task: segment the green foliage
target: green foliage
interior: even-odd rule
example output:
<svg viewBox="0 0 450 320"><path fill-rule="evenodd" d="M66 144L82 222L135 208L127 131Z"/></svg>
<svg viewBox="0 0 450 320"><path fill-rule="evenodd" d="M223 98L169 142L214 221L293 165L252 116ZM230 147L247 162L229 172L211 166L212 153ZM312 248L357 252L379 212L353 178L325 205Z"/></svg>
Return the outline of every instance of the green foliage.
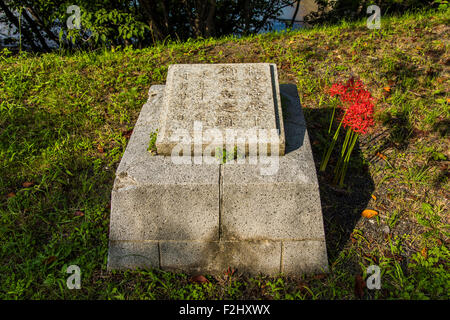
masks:
<svg viewBox="0 0 450 320"><path fill-rule="evenodd" d="M450 251L444 246L436 246L427 251L427 254L425 258L421 253L416 253L412 256L411 261L408 265L409 271L404 280L404 285L401 290L398 290L399 298L408 299L449 299L450 297L449 291L450 285L450 273L446 264L450 261Z"/></svg>
<svg viewBox="0 0 450 320"><path fill-rule="evenodd" d="M216 158L218 159L221 164L224 164L231 161L236 160L239 158L237 157L241 158L241 155L239 155L237 146L235 146L232 151L227 151L227 149L223 148L222 149L218 147L215 151Z"/></svg>
<svg viewBox="0 0 450 320"><path fill-rule="evenodd" d="M255 33L271 26L271 19L277 17L285 6L294 3L290 0L278 0L274 1L260 0L250 2L223 0L213 1L187 1L182 3L176 0L162 1L144 0L140 1L134 0L130 1L124 0L113 1L107 0L98 1L80 0L75 2L67 0L10 0L5 3L11 12L16 11L20 12L19 18L26 15L30 17L16 28L27 31L36 37L41 34L65 48L96 48L104 46L111 47L134 45L140 47L169 39L177 40L201 37L220 36L230 34L246 34ZM81 29L67 27L66 22L74 16L74 12L66 12L71 5L77 5L81 14ZM7 16L11 25L15 22ZM58 36L54 34L55 30L59 30ZM28 44L32 42L28 36ZM41 46L47 46L41 42Z"/></svg>

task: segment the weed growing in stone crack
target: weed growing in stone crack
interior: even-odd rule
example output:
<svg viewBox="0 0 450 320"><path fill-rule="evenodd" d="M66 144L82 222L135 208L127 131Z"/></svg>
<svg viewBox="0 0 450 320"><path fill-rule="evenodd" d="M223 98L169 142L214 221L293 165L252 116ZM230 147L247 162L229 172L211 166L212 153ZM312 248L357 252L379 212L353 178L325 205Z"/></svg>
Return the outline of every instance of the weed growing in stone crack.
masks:
<svg viewBox="0 0 450 320"><path fill-rule="evenodd" d="M158 132L158 128L157 130L150 133L150 138L149 145L147 149L152 155L156 155L157 154L156 143Z"/></svg>

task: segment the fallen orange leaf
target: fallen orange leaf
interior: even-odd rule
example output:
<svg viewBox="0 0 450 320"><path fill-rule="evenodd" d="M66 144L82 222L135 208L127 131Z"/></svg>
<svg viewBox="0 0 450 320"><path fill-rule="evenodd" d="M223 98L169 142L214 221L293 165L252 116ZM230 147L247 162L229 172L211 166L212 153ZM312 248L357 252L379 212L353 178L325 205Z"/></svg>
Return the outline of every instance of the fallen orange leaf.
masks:
<svg viewBox="0 0 450 320"><path fill-rule="evenodd" d="M323 279L327 277L327 275L322 273L323 274L316 274L314 277L314 279L319 280Z"/></svg>
<svg viewBox="0 0 450 320"><path fill-rule="evenodd" d="M378 153L377 151L376 156L384 160L388 159L387 158L386 156L379 152Z"/></svg>
<svg viewBox="0 0 450 320"><path fill-rule="evenodd" d="M386 86L385 88L384 86L384 89L386 92L390 92L391 91L391 87L390 86Z"/></svg>
<svg viewBox="0 0 450 320"><path fill-rule="evenodd" d="M190 282L201 283L205 283L209 282L207 278L202 275L199 275L195 276L190 279L192 281Z"/></svg>
<svg viewBox="0 0 450 320"><path fill-rule="evenodd" d="M371 194L372 199L376 201L377 200L376 196L372 194L372 196Z"/></svg>
<svg viewBox="0 0 450 320"><path fill-rule="evenodd" d="M425 246L421 251L421 255L426 259L427 257L427 249Z"/></svg>
<svg viewBox="0 0 450 320"><path fill-rule="evenodd" d="M47 265L51 264L52 262L56 261L57 258L55 256L52 256L48 257L48 258L44 260L44 264Z"/></svg>
<svg viewBox="0 0 450 320"><path fill-rule="evenodd" d="M15 197L15 193L12 192L7 194L7 198L10 198Z"/></svg>
<svg viewBox="0 0 450 320"><path fill-rule="evenodd" d="M378 212L374 210L368 209L367 209L362 212L362 216L369 219L379 214L378 213Z"/></svg>
<svg viewBox="0 0 450 320"><path fill-rule="evenodd" d="M73 214L76 216L84 216L84 213L81 211L77 211Z"/></svg>
<svg viewBox="0 0 450 320"><path fill-rule="evenodd" d="M25 182L21 185L25 188L27 188L33 186L34 183L32 182Z"/></svg>

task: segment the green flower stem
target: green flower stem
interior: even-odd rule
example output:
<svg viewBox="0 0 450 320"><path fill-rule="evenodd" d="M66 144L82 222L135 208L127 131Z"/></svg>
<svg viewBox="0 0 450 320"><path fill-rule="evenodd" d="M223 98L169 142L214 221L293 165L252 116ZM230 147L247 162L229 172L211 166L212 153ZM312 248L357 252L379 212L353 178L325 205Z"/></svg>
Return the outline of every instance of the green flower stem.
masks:
<svg viewBox="0 0 450 320"><path fill-rule="evenodd" d="M335 112L336 114L336 109L338 105L337 99L335 97L333 101L332 100L333 109L331 118L329 127L328 132L329 135L331 133L332 125L334 120Z"/></svg>
<svg viewBox="0 0 450 320"><path fill-rule="evenodd" d="M335 168L334 172L337 176L337 174L344 158L344 156L349 140L351 140L353 137L353 131L349 128L347 131L344 142L342 148L340 156L338 160L337 166ZM336 179L335 179L336 181L338 180Z"/></svg>
<svg viewBox="0 0 450 320"><path fill-rule="evenodd" d="M346 156L344 160L344 165L341 174L339 185L339 187L343 187L344 185L344 180L347 170L351 154L355 145L359 135L358 134L354 134L349 148L348 148Z"/></svg>
<svg viewBox="0 0 450 320"><path fill-rule="evenodd" d="M326 153L323 158L320 168L320 171L325 171L326 167L337 140L342 123L342 120L339 124L338 128L337 128L330 145Z"/></svg>
<svg viewBox="0 0 450 320"><path fill-rule="evenodd" d="M334 118L336 108L336 104L334 104L333 109L332 115L331 118L329 127L328 134L330 134Z"/></svg>
<svg viewBox="0 0 450 320"><path fill-rule="evenodd" d="M353 141L354 133L350 128L347 131L346 137L341 152L338 162L335 168L334 173L335 175L333 180L333 184L337 184L342 173L343 167L343 163L346 157L346 152L348 149L349 144Z"/></svg>

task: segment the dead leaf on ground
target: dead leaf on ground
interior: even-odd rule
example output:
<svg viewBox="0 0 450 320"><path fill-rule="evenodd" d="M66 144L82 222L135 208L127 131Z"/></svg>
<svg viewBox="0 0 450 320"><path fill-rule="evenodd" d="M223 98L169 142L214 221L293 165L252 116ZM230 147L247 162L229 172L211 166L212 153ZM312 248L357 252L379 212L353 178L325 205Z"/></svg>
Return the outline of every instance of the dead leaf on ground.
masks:
<svg viewBox="0 0 450 320"><path fill-rule="evenodd" d="M44 264L47 265L51 264L52 263L57 260L56 256L51 256L49 257L44 260Z"/></svg>
<svg viewBox="0 0 450 320"><path fill-rule="evenodd" d="M7 194L7 198L11 198L16 196L17 195L13 192L11 192Z"/></svg>
<svg viewBox="0 0 450 320"><path fill-rule="evenodd" d="M308 288L307 290L308 284L306 281L299 281L297 285L298 290L303 294L309 293Z"/></svg>
<svg viewBox="0 0 450 320"><path fill-rule="evenodd" d="M196 275L198 276L193 276L190 280L191 282L198 283L207 283L210 281L207 278L202 275Z"/></svg>
<svg viewBox="0 0 450 320"><path fill-rule="evenodd" d="M104 150L102 146L98 145L97 148L98 152L100 153L104 153Z"/></svg>
<svg viewBox="0 0 450 320"><path fill-rule="evenodd" d="M379 214L378 213L378 212L374 210L368 209L367 209L362 212L362 216L369 219Z"/></svg>
<svg viewBox="0 0 450 320"><path fill-rule="evenodd" d="M361 299L363 298L364 294L365 283L361 275L356 275L355 278L355 285L354 290L355 296Z"/></svg>
<svg viewBox="0 0 450 320"><path fill-rule="evenodd" d="M82 211L76 210L78 211L75 211L74 215L77 216L84 216L84 213Z"/></svg>
<svg viewBox="0 0 450 320"><path fill-rule="evenodd" d="M314 279L319 280L321 280L327 277L327 274L316 274L314 277Z"/></svg>
<svg viewBox="0 0 450 320"><path fill-rule="evenodd" d="M372 194L372 196L371 194L372 199L376 201L377 200L376 196Z"/></svg>
<svg viewBox="0 0 450 320"><path fill-rule="evenodd" d="M127 139L128 139L130 138L133 131L132 129L130 130L129 130L122 132L123 136Z"/></svg>
<svg viewBox="0 0 450 320"><path fill-rule="evenodd" d="M25 182L21 185L25 188L28 188L34 185L34 182Z"/></svg>
<svg viewBox="0 0 450 320"><path fill-rule="evenodd" d="M425 246L421 251L421 255L426 259L427 257L427 249Z"/></svg>

